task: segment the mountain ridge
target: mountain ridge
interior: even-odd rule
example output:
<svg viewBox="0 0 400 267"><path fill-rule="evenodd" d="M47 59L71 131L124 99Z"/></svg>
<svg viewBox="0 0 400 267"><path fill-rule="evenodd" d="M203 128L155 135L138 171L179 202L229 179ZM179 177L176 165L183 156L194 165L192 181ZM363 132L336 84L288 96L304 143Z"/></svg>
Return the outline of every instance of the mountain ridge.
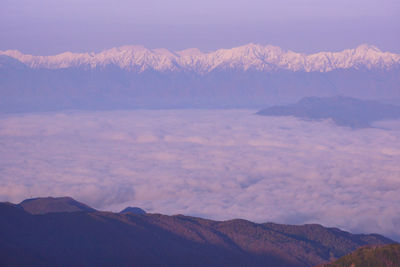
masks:
<svg viewBox="0 0 400 267"><path fill-rule="evenodd" d="M352 266L356 267L361 266L387 267L395 267L400 265L400 244L391 244L387 245L364 246L351 253L348 255L342 257L334 262L317 266L318 267L345 267Z"/></svg>
<svg viewBox="0 0 400 267"><path fill-rule="evenodd" d="M317 224L297 225L287 225L270 223L260 224L241 219L236 219L225 221L217 221L181 215L142 214L79 210L75 212L66 212L62 211L38 214L33 214L24 210L21 206L10 203L0 203L0 265L13 266L62 266L91 265L113 266L117 265L130 266L134 265L145 266L312 266L336 259L364 245L373 244L390 244L396 242L376 234L352 234L336 228L328 228ZM58 198L41 198L54 203Z"/></svg>
<svg viewBox="0 0 400 267"><path fill-rule="evenodd" d="M334 53L324 52L311 55L300 54L289 51L285 52L278 47L252 44L231 49L222 49L208 53L203 53L197 49L190 49L177 52L172 52L165 49L147 49L141 46L128 46L106 50L97 54L89 53L76 54L69 52L54 56L29 56L16 51L0 52L0 93L8 97L0 98L0 113L70 110L104 110L150 108L255 108L292 103L304 97L313 96L323 97L339 95L357 98L397 102L400 98L400 55L382 52L374 46L362 45L357 48Z"/></svg>
<svg viewBox="0 0 400 267"><path fill-rule="evenodd" d="M390 69L400 64L400 55L388 52L383 52L373 45L363 44L353 49L348 49L338 52L320 52L312 54L297 53L290 50L286 51L277 46L268 45L250 44L228 49L220 49L205 53L196 48L191 48L180 51L170 51L164 48L156 49L148 49L142 46L132 45L122 46L104 50L98 53L77 53L67 52L50 56L36 56L24 54L17 50L0 51L0 55L4 55L18 60L31 68L59 69L77 67L82 67L87 69L104 68L110 65L114 65L124 70L139 73L148 70L153 70L161 72L171 72L186 71L204 74L221 69L229 69L246 71L251 70L266 72L281 70L312 72L327 72L338 69L380 69L385 70Z"/></svg>

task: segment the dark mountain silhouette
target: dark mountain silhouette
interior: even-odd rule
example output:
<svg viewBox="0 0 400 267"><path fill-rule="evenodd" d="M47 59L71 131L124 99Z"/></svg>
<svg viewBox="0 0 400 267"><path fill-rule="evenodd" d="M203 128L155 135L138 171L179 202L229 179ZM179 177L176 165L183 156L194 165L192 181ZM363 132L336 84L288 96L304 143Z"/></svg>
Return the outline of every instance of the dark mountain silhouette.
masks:
<svg viewBox="0 0 400 267"><path fill-rule="evenodd" d="M22 201L19 205L26 211L32 214L44 214L52 212L74 212L79 211L92 212L96 210L92 208L69 197L59 197L57 198L49 197L46 198L35 198L29 199Z"/></svg>
<svg viewBox="0 0 400 267"><path fill-rule="evenodd" d="M335 228L328 228L318 225L282 225L269 223L259 224L244 220L215 221L181 215L171 216L156 214L111 213L98 211L90 212L85 211L75 212L55 212L37 215L26 212L21 206L8 203L0 203L0 266L157 266L312 266L336 259L364 245L371 244L387 244L395 242L380 235L369 235L351 234Z"/></svg>
<svg viewBox="0 0 400 267"><path fill-rule="evenodd" d="M388 244L390 245L370 246L365 246L358 249L350 254L343 257L339 259L332 263L320 265L320 267L350 267L348 266L359 267L369 266L378 267L400 267L400 244Z"/></svg>
<svg viewBox="0 0 400 267"><path fill-rule="evenodd" d="M355 128L371 127L371 122L388 119L400 119L400 106L396 106L388 104L383 104L376 101L361 100L353 98L340 96L328 97L323 98L319 97L310 97L304 98L297 103L284 106L275 106L261 110L256 114L267 116L292 116L305 119L317 120L328 119L332 119L337 125L344 126Z"/></svg>
<svg viewBox="0 0 400 267"><path fill-rule="evenodd" d="M143 214L147 213L142 209L137 207L127 207L121 211L120 212L121 214L124 213L142 214Z"/></svg>

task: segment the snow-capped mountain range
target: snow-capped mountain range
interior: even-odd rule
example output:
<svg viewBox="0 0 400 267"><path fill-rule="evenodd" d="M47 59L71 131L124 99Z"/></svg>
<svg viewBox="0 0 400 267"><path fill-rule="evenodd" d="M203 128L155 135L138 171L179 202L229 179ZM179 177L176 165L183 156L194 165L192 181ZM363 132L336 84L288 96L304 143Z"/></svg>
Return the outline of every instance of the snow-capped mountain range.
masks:
<svg viewBox="0 0 400 267"><path fill-rule="evenodd" d="M194 48L175 52L164 49L147 49L141 46L126 46L114 48L97 53L74 53L68 52L51 56L39 56L27 55L15 50L0 51L0 94L7 97L0 98L0 112L23 112L74 109L92 109L97 110L143 108L260 108L270 105L278 105L296 102L302 98L311 96L326 97L339 95L357 98L382 100L392 103L400 103L400 55L381 51L372 45L361 45L354 49L349 49L339 52L322 52L308 55L284 50L276 46L250 44L230 49L221 49L206 53Z"/></svg>
<svg viewBox="0 0 400 267"><path fill-rule="evenodd" d="M347 49L340 52L321 52L309 55L290 51L285 51L278 46L249 44L231 49L220 49L212 52L204 53L195 48L174 52L164 49L150 49L140 46L124 46L110 49L97 53L76 53L68 52L51 56L36 56L25 54L15 50L0 51L0 55L4 55L14 58L32 68L42 68L55 69L75 67L81 67L86 69L97 68L101 69L111 65L115 65L124 70L136 72L142 72L148 70L155 70L161 72L192 71L202 75L218 69L225 69L267 71L282 70L312 72L327 72L337 69L380 69L387 70L400 65L400 55L388 52L383 52L374 46L365 44L361 45L354 49Z"/></svg>

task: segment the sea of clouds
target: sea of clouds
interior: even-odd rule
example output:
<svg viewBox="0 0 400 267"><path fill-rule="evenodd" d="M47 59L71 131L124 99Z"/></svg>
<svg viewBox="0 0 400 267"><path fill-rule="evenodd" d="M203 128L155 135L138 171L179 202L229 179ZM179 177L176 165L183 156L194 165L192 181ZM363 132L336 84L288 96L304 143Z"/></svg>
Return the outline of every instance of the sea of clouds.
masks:
<svg viewBox="0 0 400 267"><path fill-rule="evenodd" d="M400 241L400 122L393 121L376 124L377 128L356 130L337 126L329 121L320 122L299 120L291 117L266 117L255 115L253 110L133 110L135 111L72 112L0 115L0 201L19 202L26 198L42 196L69 196L102 210L118 211L127 206L137 206L154 213L191 215L221 220L236 218L242 218L258 222L272 222L293 224L316 223L340 228L354 232L381 233Z"/></svg>

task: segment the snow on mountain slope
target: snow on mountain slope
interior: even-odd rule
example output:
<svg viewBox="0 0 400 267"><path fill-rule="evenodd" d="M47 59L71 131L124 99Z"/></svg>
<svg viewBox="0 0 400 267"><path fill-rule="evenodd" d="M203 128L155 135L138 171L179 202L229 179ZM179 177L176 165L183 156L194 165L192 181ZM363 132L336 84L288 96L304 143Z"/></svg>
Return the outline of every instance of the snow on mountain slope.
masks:
<svg viewBox="0 0 400 267"><path fill-rule="evenodd" d="M315 72L326 72L337 69L361 68L372 69L389 69L400 64L400 55L381 51L375 46L363 44L354 49L349 49L339 52L321 52L309 55L289 51L285 51L278 47L269 45L265 46L254 44L250 44L230 49L220 49L213 52L204 53L195 48L174 52L164 49L148 49L142 46L124 46L105 50L99 53L75 53L67 52L52 56L39 56L27 55L15 50L0 51L0 55L5 55L17 59L32 68L48 68L53 69L73 67L94 68L103 68L110 65L114 65L125 70L137 72L148 70L154 70L163 72L172 71L192 71L203 74L216 69L230 69L263 71L282 70Z"/></svg>

